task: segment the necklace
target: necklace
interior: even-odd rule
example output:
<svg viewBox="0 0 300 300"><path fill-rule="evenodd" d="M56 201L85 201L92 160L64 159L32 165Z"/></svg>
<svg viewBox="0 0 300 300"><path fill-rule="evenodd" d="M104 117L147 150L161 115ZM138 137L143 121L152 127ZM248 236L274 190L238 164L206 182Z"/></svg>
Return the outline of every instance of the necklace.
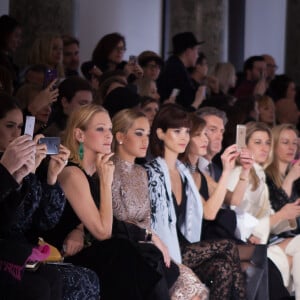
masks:
<svg viewBox="0 0 300 300"><path fill-rule="evenodd" d="M195 166L188 164L187 165L187 166L191 173L195 173L197 169L197 165L193 165Z"/></svg>

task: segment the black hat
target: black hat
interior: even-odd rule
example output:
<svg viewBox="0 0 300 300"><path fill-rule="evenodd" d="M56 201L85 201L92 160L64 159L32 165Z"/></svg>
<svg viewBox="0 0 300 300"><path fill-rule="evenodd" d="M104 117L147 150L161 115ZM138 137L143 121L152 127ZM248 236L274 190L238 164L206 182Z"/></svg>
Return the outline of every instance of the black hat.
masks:
<svg viewBox="0 0 300 300"><path fill-rule="evenodd" d="M176 55L180 54L186 50L186 49L191 48L197 45L203 44L205 42L203 41L197 41L196 37L195 36L192 32L183 32L177 34L172 38L173 46L173 53Z"/></svg>

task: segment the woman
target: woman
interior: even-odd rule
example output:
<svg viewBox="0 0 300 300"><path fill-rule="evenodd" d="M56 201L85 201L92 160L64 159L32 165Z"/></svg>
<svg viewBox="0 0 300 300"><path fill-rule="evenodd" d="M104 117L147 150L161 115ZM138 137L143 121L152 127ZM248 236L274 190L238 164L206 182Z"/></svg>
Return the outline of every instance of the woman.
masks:
<svg viewBox="0 0 300 300"><path fill-rule="evenodd" d="M255 98L258 114L258 121L265 123L272 128L275 124L275 108L273 100L269 96L265 95L261 96L259 95Z"/></svg>
<svg viewBox="0 0 300 300"><path fill-rule="evenodd" d="M152 98L159 102L160 98L160 96L157 91L156 81L146 78L141 78L137 80L136 81L135 83L137 87L137 93L141 96L147 96Z"/></svg>
<svg viewBox="0 0 300 300"><path fill-rule="evenodd" d="M295 218L300 215L300 201L286 204L275 214L271 207L267 186L265 182L265 173L263 168L267 165L271 157L272 136L269 127L263 123L252 122L247 125L246 143L248 151L252 153L254 164L250 161L246 162L241 162L241 166L236 167L231 174L228 185L229 195L237 213L247 213L251 216L252 228L247 224L250 234L247 239L252 243L257 244L265 244L268 242L269 234L278 234L295 228L296 224ZM296 294L296 299L300 294L300 275L298 266L300 262L300 239L297 235L296 237L277 240L277 244L268 246L268 256L275 264L280 271L286 287L291 287L293 281ZM238 227L242 230L242 226L238 223Z"/></svg>
<svg viewBox="0 0 300 300"><path fill-rule="evenodd" d="M300 198L300 192L299 187L297 190L297 183L299 186L300 170L300 160L294 160L297 153L298 145L298 132L294 126L290 124L283 124L274 127L272 130L273 142L273 159L270 165L266 169L266 173L267 175L266 180L269 190L272 208L276 211L280 210L285 204L293 202ZM297 218L298 227L296 232L299 233L300 218Z"/></svg>
<svg viewBox="0 0 300 300"><path fill-rule="evenodd" d="M48 167L44 173L45 180L34 174L39 165L46 155L47 150L46 146L42 144L36 146L39 136L35 137L33 142L35 147L33 156L16 170L11 170L4 161L7 161L10 152L9 162L13 159L17 160L20 155L27 157L26 146L29 142L30 136L20 136L23 125L23 117L22 112L14 98L1 94L0 99L0 152L5 151L1 159L1 163L9 170L15 183L9 193L2 193L12 204L18 199L18 206L4 204L1 208L1 218L0 226L1 238L5 238L18 241L18 245L22 245L30 249L37 246L37 240L41 233L50 229L58 222L62 214L65 203L65 197L57 181L57 176L64 167L69 156L69 152L65 147L60 146L59 155L52 155L48 163ZM47 280L47 272L54 273L58 278L62 277L63 290L62 299L97 299L99 296L99 284L98 279L95 273L88 269L63 265L57 266L43 266L36 272L25 271L23 292L19 292L19 296L24 293L24 299L28 296L38 295L38 290L42 291L41 299L46 299L51 294L45 285L44 276ZM62 296L52 294L53 297L58 299ZM59 284L58 280L52 280L53 284ZM55 290L61 287L61 283ZM12 150L17 151L14 155ZM32 281L34 281L34 289Z"/></svg>
<svg viewBox="0 0 300 300"><path fill-rule="evenodd" d="M178 263L182 262L193 270L203 282L210 287L210 299L229 299L234 296L241 300L246 298L244 280L240 267L240 263L237 249L233 242L223 240L211 242L200 242L203 212L202 204L199 193L187 168L177 160L178 155L184 152L189 141L190 120L187 113L177 106L172 104L163 106L154 119L151 130L150 139L151 152L156 158L145 166L148 174L151 205L151 226L169 249L171 258Z"/></svg>
<svg viewBox="0 0 300 300"><path fill-rule="evenodd" d="M65 252L65 261L78 265L89 267L98 274L101 284L101 299L146 299L160 279L160 275L140 255L138 251L130 241L123 239L111 239L113 222L112 205L112 194L111 187L114 169L114 165L110 159L112 155L111 150L112 135L111 130L112 125L107 111L100 106L92 105L86 105L73 112L69 118L66 129L64 142L71 152L71 161L59 176L59 181L68 201L59 224L47 236L47 240L54 244ZM83 241L86 234L85 240L89 243L85 248Z"/></svg>
<svg viewBox="0 0 300 300"><path fill-rule="evenodd" d="M146 96L141 98L141 102L140 107L141 112L146 116L151 126L154 118L157 113L159 110L159 102L154 99Z"/></svg>
<svg viewBox="0 0 300 300"><path fill-rule="evenodd" d="M207 154L208 139L206 135L206 122L195 114L191 115L192 124L190 134L190 141L184 154L180 156L181 160L189 169L202 198L203 212L202 240L217 239L219 238L235 240L236 241L243 270L247 273L247 299L267 299L267 279L262 277L267 274L266 250L265 246L259 246L247 245L242 241L235 237L236 223L236 217L235 212L228 208L226 204L226 188L229 178L230 173L234 167L237 158L240 154L237 150L237 145L232 145L225 149L221 157L223 169L220 179L216 182L209 176L205 176L199 169L199 158ZM244 160L248 158L243 157Z"/></svg>
<svg viewBox="0 0 300 300"><path fill-rule="evenodd" d="M115 166L114 178L112 188L113 194L113 209L114 215L117 219L133 223L137 225L141 231L151 231L150 222L150 201L148 195L148 184L147 175L144 169L140 166L134 163L137 157L145 157L148 146L150 127L147 118L141 113L130 110L123 110L114 116L113 121L113 133L115 141L115 150L116 154L114 158ZM180 264L180 276L171 289L171 299L207 299L208 293L205 287L199 281L195 275L187 268ZM168 250L156 234L152 231L152 242L164 255L165 261L169 261ZM137 186L132 178L139 178L139 182ZM168 278L168 271L166 274Z"/></svg>
<svg viewBox="0 0 300 300"><path fill-rule="evenodd" d="M28 56L28 65L45 64L51 70L56 70L58 78L63 79L64 77L64 70L62 62L63 58L63 42L61 36L57 34L44 34L37 38L34 42Z"/></svg>

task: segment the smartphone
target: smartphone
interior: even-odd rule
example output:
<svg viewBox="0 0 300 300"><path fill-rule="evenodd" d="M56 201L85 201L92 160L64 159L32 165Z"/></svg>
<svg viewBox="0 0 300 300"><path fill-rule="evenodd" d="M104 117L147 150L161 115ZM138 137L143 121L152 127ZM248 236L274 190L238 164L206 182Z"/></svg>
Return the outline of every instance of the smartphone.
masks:
<svg viewBox="0 0 300 300"><path fill-rule="evenodd" d="M177 97L180 92L180 90L176 88L174 88L171 93L170 97Z"/></svg>
<svg viewBox="0 0 300 300"><path fill-rule="evenodd" d="M54 80L58 78L58 74L56 69L47 69L44 76L44 88L45 88Z"/></svg>
<svg viewBox="0 0 300 300"><path fill-rule="evenodd" d="M25 126L24 131L24 136L25 134L31 136L31 140L32 138L34 133L35 121L35 117L33 116L26 116Z"/></svg>
<svg viewBox="0 0 300 300"><path fill-rule="evenodd" d="M236 127L236 144L239 152L242 148L246 147L246 126L244 125L238 124Z"/></svg>
<svg viewBox="0 0 300 300"><path fill-rule="evenodd" d="M47 148L47 155L54 155L59 153L60 139L60 137L47 137L39 139L38 144L46 144Z"/></svg>
<svg viewBox="0 0 300 300"><path fill-rule="evenodd" d="M28 262L25 265L25 269L29 271L36 271L40 265L41 262L39 261L33 261L31 262L32 261Z"/></svg>
<svg viewBox="0 0 300 300"><path fill-rule="evenodd" d="M137 62L137 57L134 55L130 55L129 58L129 63L132 64L136 64Z"/></svg>

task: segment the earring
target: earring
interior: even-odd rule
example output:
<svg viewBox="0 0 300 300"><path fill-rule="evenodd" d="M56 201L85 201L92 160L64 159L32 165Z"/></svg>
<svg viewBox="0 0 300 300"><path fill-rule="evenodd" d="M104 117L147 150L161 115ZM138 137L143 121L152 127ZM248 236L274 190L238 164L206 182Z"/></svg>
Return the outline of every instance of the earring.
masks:
<svg viewBox="0 0 300 300"><path fill-rule="evenodd" d="M124 143L121 141L118 143L121 145Z"/></svg>
<svg viewBox="0 0 300 300"><path fill-rule="evenodd" d="M81 161L82 160L84 155L84 151L83 144L81 141L79 144L78 154Z"/></svg>

